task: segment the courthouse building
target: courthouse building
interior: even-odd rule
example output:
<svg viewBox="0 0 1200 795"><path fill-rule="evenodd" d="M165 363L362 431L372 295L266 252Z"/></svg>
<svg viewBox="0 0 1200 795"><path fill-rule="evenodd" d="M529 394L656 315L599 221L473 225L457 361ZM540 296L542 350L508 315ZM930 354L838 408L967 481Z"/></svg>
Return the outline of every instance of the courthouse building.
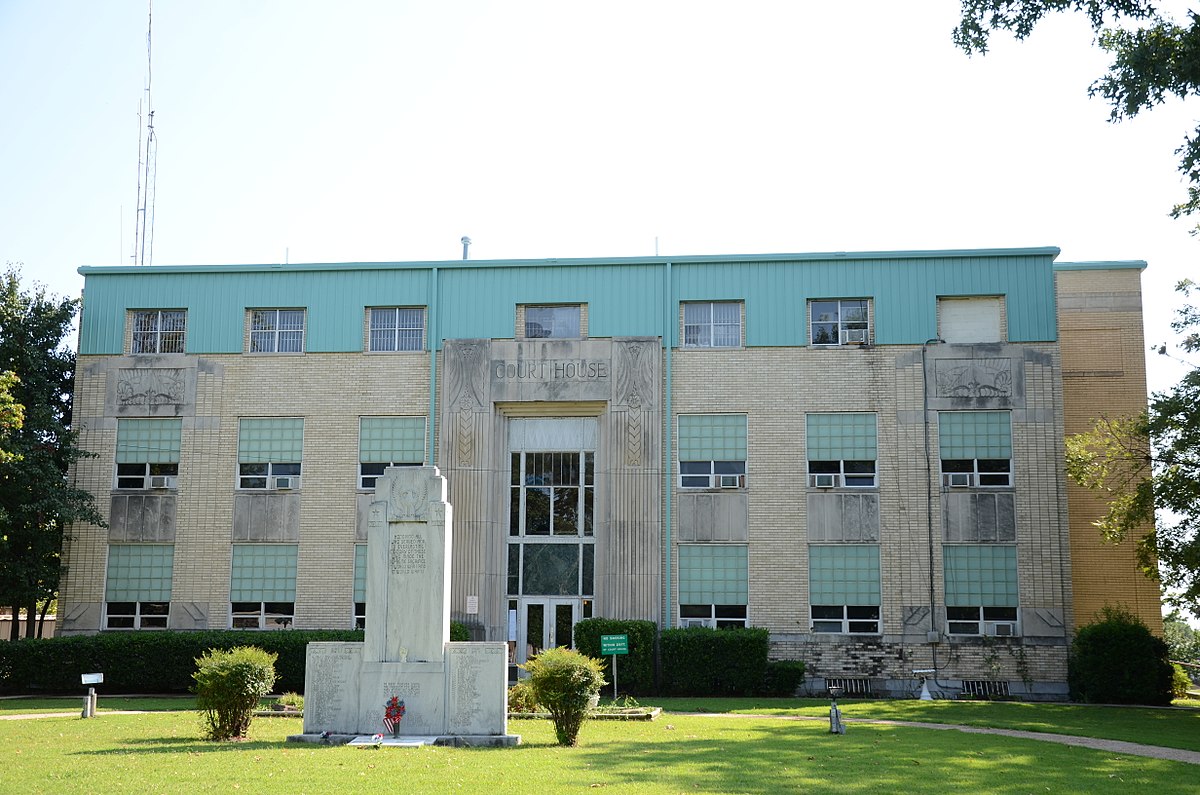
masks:
<svg viewBox="0 0 1200 795"><path fill-rule="evenodd" d="M1146 405L1139 277L1145 262L1055 264L1058 248L594 259L86 268L73 414L83 447L97 455L79 462L70 476L95 496L109 527L75 526L69 533L60 601L61 631L350 628L363 623L366 534L376 479L389 466L436 465L447 479L453 511L452 614L482 640L509 640L514 665L543 647L570 644L573 623L590 616L655 620L661 627L751 625L770 630L773 657L805 660L813 689L835 682L858 692L908 693L924 668L950 689L1044 697L1065 695L1067 647L1074 628L1106 604L1126 604L1159 629L1159 590L1136 571L1130 547L1104 547L1091 523L1104 506L1066 483L1063 434L1085 430L1095 415L1136 412Z"/></svg>

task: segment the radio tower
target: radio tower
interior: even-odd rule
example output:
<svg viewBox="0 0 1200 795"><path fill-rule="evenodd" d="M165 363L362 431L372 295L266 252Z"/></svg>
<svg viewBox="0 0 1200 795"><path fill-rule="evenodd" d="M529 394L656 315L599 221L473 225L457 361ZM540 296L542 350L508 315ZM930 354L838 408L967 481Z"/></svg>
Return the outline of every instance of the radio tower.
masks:
<svg viewBox="0 0 1200 795"><path fill-rule="evenodd" d="M134 249L131 257L136 265L148 265L152 263L155 193L157 142L154 126L154 113L151 101L152 62L151 58L152 0L149 4L148 26L146 39L147 51L147 73L143 95L139 102L139 147L137 177L138 181L137 200L135 219Z"/></svg>

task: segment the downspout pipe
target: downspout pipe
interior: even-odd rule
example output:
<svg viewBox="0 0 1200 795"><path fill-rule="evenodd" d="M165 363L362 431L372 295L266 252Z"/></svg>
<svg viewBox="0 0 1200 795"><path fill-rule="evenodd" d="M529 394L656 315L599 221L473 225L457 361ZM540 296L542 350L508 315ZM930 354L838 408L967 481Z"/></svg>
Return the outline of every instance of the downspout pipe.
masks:
<svg viewBox="0 0 1200 795"><path fill-rule="evenodd" d="M934 684L942 688L948 687L938 680L939 667L937 656L937 646L940 639L935 621L936 611L935 576L935 550L933 524L933 515L932 462L930 444L929 399L928 386L927 355L929 344L945 344L945 340L936 337L926 340L921 346L921 363L923 402L922 422L925 460L926 466L926 512L927 528L930 628L927 638L931 646Z"/></svg>
<svg viewBox="0 0 1200 795"><path fill-rule="evenodd" d="M426 443L426 460L432 465L437 465L435 443L437 427L437 357L441 339L440 330L439 293L439 268L433 265L430 272L429 302L430 316L428 325L430 338L429 343L430 352L429 381L429 430Z"/></svg>
<svg viewBox="0 0 1200 795"><path fill-rule="evenodd" d="M665 387L663 420L665 427L663 448L664 518L664 560L663 629L672 628L673 618L670 608L672 589L672 498L673 492L672 457L674 425L673 421L672 384L672 354L677 323L674 319L674 296L672 263L668 260L665 264L664 279L663 340L665 355Z"/></svg>

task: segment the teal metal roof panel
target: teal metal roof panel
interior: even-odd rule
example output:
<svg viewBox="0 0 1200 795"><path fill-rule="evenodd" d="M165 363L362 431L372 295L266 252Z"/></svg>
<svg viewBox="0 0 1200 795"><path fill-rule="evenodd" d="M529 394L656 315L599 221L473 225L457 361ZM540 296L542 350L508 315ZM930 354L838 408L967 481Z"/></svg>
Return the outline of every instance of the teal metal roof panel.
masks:
<svg viewBox="0 0 1200 795"><path fill-rule="evenodd" d="M676 301L739 300L746 302L747 346L791 346L807 344L806 301L817 298L873 298L876 343L918 344L936 336L936 299L948 295L1005 295L1010 341L1043 341L1055 339L1053 264L1058 248L760 255L705 257L503 261L458 261L438 263L367 263L225 266L85 267L85 306L81 326L80 354L120 354L127 309L180 308L189 309L187 351L191 353L240 353L246 308L307 308L306 351L361 351L364 306L429 305L437 276L436 328L429 328L430 338L512 338L517 304L588 303L590 337L675 335ZM668 268L672 279L671 309L663 311Z"/></svg>

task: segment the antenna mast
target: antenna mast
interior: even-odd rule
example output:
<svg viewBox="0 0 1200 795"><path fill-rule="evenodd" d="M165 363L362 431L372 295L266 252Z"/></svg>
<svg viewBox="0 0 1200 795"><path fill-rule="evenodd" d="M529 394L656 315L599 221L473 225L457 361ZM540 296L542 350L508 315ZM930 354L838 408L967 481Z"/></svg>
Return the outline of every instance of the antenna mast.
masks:
<svg viewBox="0 0 1200 795"><path fill-rule="evenodd" d="M151 101L152 56L152 0L149 4L148 23L146 42L147 50L147 71L143 97L139 102L139 147L137 176L138 180L137 202L135 216L134 250L131 257L137 265L148 265L152 264L157 142L154 126L154 113ZM143 107L145 111L145 124L143 129Z"/></svg>

